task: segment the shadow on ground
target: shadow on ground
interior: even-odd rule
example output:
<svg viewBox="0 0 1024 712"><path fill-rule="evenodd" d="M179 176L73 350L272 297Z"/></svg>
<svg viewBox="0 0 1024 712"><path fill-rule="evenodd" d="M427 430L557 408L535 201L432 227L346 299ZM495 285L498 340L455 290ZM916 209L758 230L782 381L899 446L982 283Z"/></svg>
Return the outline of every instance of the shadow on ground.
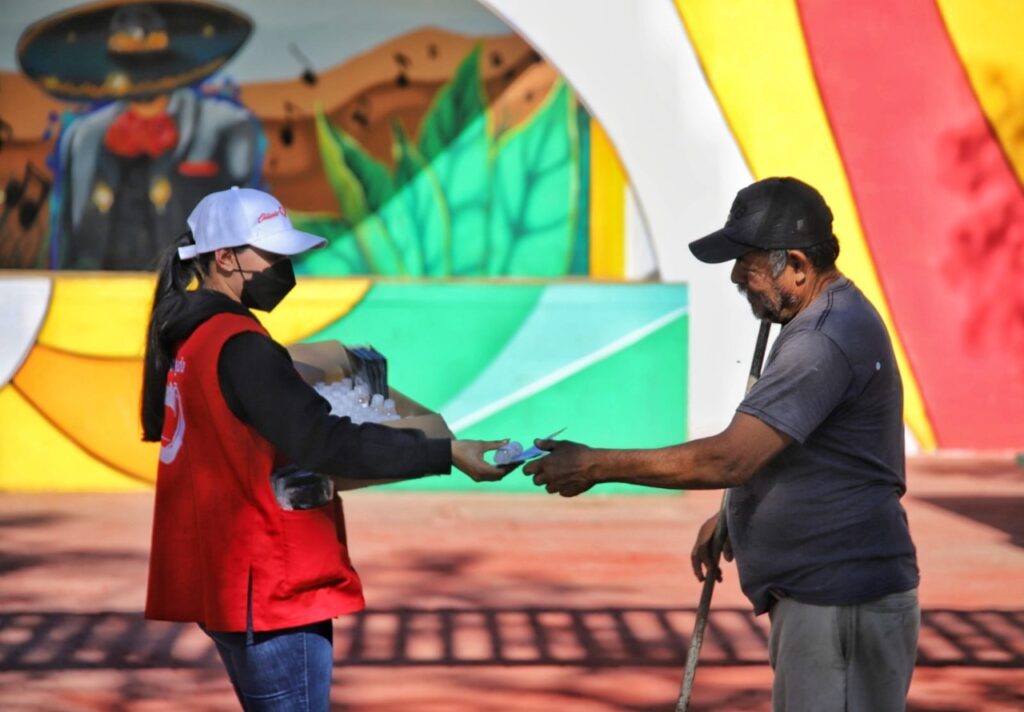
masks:
<svg viewBox="0 0 1024 712"><path fill-rule="evenodd" d="M536 608L502 609L370 610L335 621L335 660L343 666L464 666L681 667L685 660L695 609L643 608ZM196 626L147 621L139 613L111 612L78 613L25 611L0 614L0 669L11 671L87 669L204 668L219 665L214 648ZM951 667L1024 668L1024 610L1000 611L933 609L923 612L918 667ZM700 665L718 667L766 665L766 623L745 609L717 609L710 616Z"/></svg>
<svg viewBox="0 0 1024 712"><path fill-rule="evenodd" d="M1024 548L1024 497L1001 496L997 497L975 496L925 496L918 499L958 515L1000 530L1008 535L1012 544Z"/></svg>

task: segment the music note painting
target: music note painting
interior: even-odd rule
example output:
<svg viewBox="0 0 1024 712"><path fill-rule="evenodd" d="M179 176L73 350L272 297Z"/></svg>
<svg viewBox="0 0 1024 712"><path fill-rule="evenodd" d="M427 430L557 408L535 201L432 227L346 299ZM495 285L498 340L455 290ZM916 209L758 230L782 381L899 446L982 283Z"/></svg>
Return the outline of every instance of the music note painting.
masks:
<svg viewBox="0 0 1024 712"><path fill-rule="evenodd" d="M28 162L20 179L10 175L4 185L0 205L0 266L24 267L35 265L44 239L45 222L42 218L45 213L44 209L52 186L50 177L32 163Z"/></svg>

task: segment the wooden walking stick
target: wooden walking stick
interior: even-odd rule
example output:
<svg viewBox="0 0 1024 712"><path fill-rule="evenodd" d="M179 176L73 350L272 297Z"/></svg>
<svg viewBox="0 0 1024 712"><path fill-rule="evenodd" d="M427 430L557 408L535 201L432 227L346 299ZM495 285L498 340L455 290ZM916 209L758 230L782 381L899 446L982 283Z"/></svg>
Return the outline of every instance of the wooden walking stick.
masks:
<svg viewBox="0 0 1024 712"><path fill-rule="evenodd" d="M710 564L705 578L693 628L680 695L675 708L676 712L686 712L688 708L701 647L708 618L712 596L718 574L719 562L727 535L726 515L729 497L729 489L724 489L715 530L710 545ZM765 354L771 323L767 320L762 320L760 326L745 392L750 390L759 378Z"/></svg>

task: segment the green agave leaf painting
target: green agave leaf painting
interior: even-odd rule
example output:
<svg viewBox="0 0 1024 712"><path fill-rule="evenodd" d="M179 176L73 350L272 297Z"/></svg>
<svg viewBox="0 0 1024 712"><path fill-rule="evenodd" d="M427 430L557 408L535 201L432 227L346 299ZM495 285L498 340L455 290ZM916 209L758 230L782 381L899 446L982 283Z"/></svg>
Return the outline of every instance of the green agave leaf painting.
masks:
<svg viewBox="0 0 1024 712"><path fill-rule="evenodd" d="M568 86L560 80L530 117L500 137L494 137L492 118L480 72L481 46L477 46L462 60L452 79L440 88L424 116L415 142L395 118L392 122L393 169L373 157L355 138L331 123L321 107L315 107L316 133L324 172L341 215L297 214L296 225L327 238L330 246L302 257L298 266L301 273L338 275L361 274L440 277L459 276L561 276L586 260L574 259L581 189L577 104Z"/></svg>
<svg viewBox="0 0 1024 712"><path fill-rule="evenodd" d="M378 274L403 275L407 273L402 251L393 241L376 210L393 195L393 182L386 168L366 153L357 141L329 123L319 104L315 111L318 143L326 175L347 223L352 226L355 247L371 272Z"/></svg>
<svg viewBox="0 0 1024 712"><path fill-rule="evenodd" d="M502 137L497 147L492 183L492 205L489 228L490 246L487 270L488 275L541 276L556 276L568 274L574 241L578 182L574 103L566 84L560 81L529 123L513 129Z"/></svg>
<svg viewBox="0 0 1024 712"><path fill-rule="evenodd" d="M451 225L448 208L440 182L429 164L407 135L399 122L393 123L396 195L383 212L386 225L404 247L411 275L444 276L451 274Z"/></svg>
<svg viewBox="0 0 1024 712"><path fill-rule="evenodd" d="M452 275L479 275L484 273L487 259L487 237L490 190L489 166L492 138L489 134L489 120L485 93L479 70L481 48L478 44L460 64L453 79L438 92L422 123L419 142L420 148L441 183L451 223Z"/></svg>
<svg viewBox="0 0 1024 712"><path fill-rule="evenodd" d="M314 108L318 144L325 173L346 218L353 223L365 217L367 213L378 210L394 193L393 181L386 166L377 161L364 150L354 138L329 123L319 102Z"/></svg>
<svg viewBox="0 0 1024 712"><path fill-rule="evenodd" d="M324 237L329 241L324 248L309 252L293 260L297 274L346 276L372 273L356 243L355 236L345 221L333 216L292 211L288 211L294 228Z"/></svg>

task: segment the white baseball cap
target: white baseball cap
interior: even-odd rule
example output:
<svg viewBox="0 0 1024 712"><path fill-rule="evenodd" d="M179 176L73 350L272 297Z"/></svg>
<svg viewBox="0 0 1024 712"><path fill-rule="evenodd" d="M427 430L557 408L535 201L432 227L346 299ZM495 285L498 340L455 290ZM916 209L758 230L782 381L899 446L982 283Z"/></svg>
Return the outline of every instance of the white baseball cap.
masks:
<svg viewBox="0 0 1024 712"><path fill-rule="evenodd" d="M230 189L209 194L200 201L187 219L195 244L179 247L178 254L183 261L222 248L252 246L278 255L293 255L326 245L325 239L293 228L285 210L278 200L266 193L255 189L234 187Z"/></svg>

